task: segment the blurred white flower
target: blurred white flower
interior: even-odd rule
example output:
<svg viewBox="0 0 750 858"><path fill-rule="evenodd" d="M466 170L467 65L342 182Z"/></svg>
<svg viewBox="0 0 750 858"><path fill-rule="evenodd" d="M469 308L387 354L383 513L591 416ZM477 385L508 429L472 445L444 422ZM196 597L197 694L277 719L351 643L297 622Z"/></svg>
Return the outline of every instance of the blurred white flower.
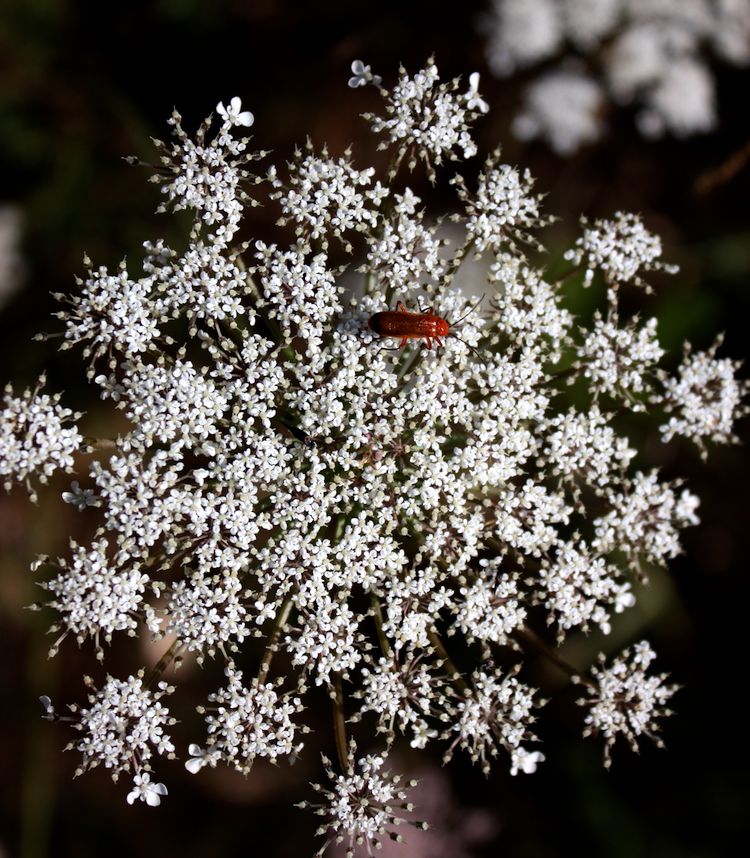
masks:
<svg viewBox="0 0 750 858"><path fill-rule="evenodd" d="M75 505L78 510L82 511L89 506L98 506L99 502L93 489L82 489L78 481L72 481L70 490L62 493L62 498L65 503Z"/></svg>
<svg viewBox="0 0 750 858"><path fill-rule="evenodd" d="M352 89L372 83L376 86L380 86L382 82L382 78L378 75L374 75L371 70L371 66L365 64L360 60L354 60L351 65L352 76L349 78L348 85Z"/></svg>

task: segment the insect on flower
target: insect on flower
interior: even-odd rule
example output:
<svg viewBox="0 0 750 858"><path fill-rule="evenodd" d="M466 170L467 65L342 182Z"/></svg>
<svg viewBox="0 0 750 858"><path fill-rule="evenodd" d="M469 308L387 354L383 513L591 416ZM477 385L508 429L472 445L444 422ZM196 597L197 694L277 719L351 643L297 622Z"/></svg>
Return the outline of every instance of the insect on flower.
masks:
<svg viewBox="0 0 750 858"><path fill-rule="evenodd" d="M451 334L451 330L477 308L484 296L474 305L453 326L444 318L438 315L432 307L425 312L410 312L401 301L397 302L395 311L388 310L375 313L368 320L368 327L381 337L391 337L401 339L397 349L404 348L410 339L424 339L427 348L431 350L433 341L439 347L444 347L443 338L452 335L459 339L455 333Z"/></svg>

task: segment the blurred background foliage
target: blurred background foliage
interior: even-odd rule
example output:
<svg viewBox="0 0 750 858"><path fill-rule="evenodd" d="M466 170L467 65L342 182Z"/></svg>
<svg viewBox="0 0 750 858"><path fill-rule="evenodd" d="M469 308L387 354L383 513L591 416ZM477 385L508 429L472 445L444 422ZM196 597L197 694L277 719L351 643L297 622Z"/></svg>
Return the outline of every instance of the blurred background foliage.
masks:
<svg viewBox="0 0 750 858"><path fill-rule="evenodd" d="M161 236L177 247L185 238L187 220L153 214L159 195L142 170L126 166L120 156L154 157L148 136L165 137L168 113L176 105L191 129L221 100L238 95L255 114L256 142L280 164L307 135L336 154L354 142L356 164L384 163L358 114L378 107L377 92L347 90L349 63L361 57L391 84L400 61L413 72L433 53L444 78L479 70L491 114L477 125L481 153L502 144L505 159L530 168L559 222L549 232L551 270L576 234L578 215L602 216L623 208L640 212L665 241L667 258L683 268L676 278L653 277L658 292L642 308L658 317L661 344L678 352L685 337L706 348L719 330L727 332L722 354L747 357L750 316L750 168L706 190L706 177L750 141L749 72L716 65L720 126L715 134L683 141L644 142L627 114L613 117L613 132L605 142L564 161L541 144L521 145L510 136L509 125L524 77L498 82L487 73L477 22L485 3L471 0L451 5L427 1L362 3L277 0L163 0L105 3L80 0L3 0L0 4L0 204L17 206L22 218L23 285L0 308L1 377L23 387L48 366L52 386L100 419L76 355L55 353L55 342L31 343L36 331L55 329L53 292L71 290L85 249L96 265L139 259L141 241ZM603 771L599 744L582 740L574 693L542 664L530 664L529 679L560 690L540 717L547 761L534 777L509 778L501 762L488 781L461 759L441 773L438 761L406 754L399 762L424 776L424 803L464 838L412 842L399 853L410 858L589 855L694 858L730 855L747 843L748 749L744 688L748 589L748 455L742 447L713 451L705 467L695 451L677 442L664 449L649 441L645 457L670 477L683 474L702 499L702 525L685 534L685 552L652 586L606 641L595 635L570 642L567 656L583 667L599 648L615 649L644 634L655 643L662 668L684 687L675 700L677 715L665 724L666 753L646 746L639 758L620 748L610 773ZM39 550L64 551L68 535L85 540L80 517L51 496L32 510L19 492L0 496L0 779L0 855L27 858L143 855L175 856L254 855L283 858L311 855L314 821L290 805L306 797L305 778L318 776L317 750L331 748L327 719L323 717L295 769L257 766L249 779L218 769L191 778L177 762L162 773L171 793L159 810L125 805L124 793L99 771L71 783L76 755L59 753L69 737L40 719L37 697L43 692L62 702L82 699L81 673L101 673L89 650L67 645L53 663L46 659L48 616L21 610L40 596L27 565ZM410 184L431 204L452 205L446 181L433 191L418 171ZM274 233L267 213L257 208L246 217L246 237L268 238ZM118 641L111 650L110 669L134 669L132 649ZM198 688L213 682L212 672L185 668L181 681Z"/></svg>

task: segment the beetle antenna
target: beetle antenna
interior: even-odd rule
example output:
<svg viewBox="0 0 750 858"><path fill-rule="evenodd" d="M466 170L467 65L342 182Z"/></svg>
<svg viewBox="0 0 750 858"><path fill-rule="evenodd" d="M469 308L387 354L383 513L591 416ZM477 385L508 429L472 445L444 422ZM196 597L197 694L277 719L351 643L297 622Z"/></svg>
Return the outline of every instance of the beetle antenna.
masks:
<svg viewBox="0 0 750 858"><path fill-rule="evenodd" d="M460 341L478 357L482 357L477 349L462 338L453 332L452 337Z"/></svg>
<svg viewBox="0 0 750 858"><path fill-rule="evenodd" d="M469 310L460 318L454 323L451 323L451 327L457 326L459 324L478 308L486 296L486 293L484 293L475 304L471 306Z"/></svg>

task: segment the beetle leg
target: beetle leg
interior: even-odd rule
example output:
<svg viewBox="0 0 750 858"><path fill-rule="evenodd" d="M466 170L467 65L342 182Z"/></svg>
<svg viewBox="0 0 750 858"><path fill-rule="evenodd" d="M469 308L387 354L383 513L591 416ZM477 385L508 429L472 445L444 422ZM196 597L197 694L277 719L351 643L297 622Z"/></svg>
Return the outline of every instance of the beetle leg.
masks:
<svg viewBox="0 0 750 858"><path fill-rule="evenodd" d="M403 348L407 346L408 342L408 337L403 337L401 340L398 348Z"/></svg>
<svg viewBox="0 0 750 858"><path fill-rule="evenodd" d="M425 340L427 350L431 350L432 346L432 341L430 337L426 335Z"/></svg>
<svg viewBox="0 0 750 858"><path fill-rule="evenodd" d="M407 313L409 312L405 305L400 301L398 301L396 305L396 311L399 312L403 313Z"/></svg>

